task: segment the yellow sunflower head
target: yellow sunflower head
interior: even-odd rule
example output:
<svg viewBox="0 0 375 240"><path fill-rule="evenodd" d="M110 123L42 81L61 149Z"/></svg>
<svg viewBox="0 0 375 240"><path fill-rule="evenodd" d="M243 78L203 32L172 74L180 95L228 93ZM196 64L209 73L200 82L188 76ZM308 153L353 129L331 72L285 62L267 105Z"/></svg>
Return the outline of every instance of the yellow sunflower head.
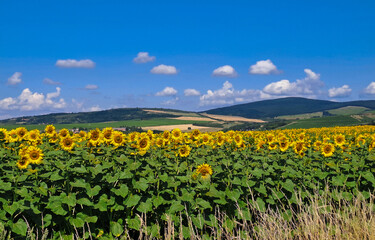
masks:
<svg viewBox="0 0 375 240"><path fill-rule="evenodd" d="M60 130L59 133L60 138L66 138L64 137L70 136L69 130L65 128L64 128Z"/></svg>
<svg viewBox="0 0 375 240"><path fill-rule="evenodd" d="M208 164L202 164L201 166L200 164L196 170L196 173L199 177L200 175L202 179L206 179L210 178L210 177L213 173L212 167Z"/></svg>
<svg viewBox="0 0 375 240"><path fill-rule="evenodd" d="M14 129L13 129L9 131L8 134L8 139L7 137L8 142L15 142L19 141L19 137L16 130Z"/></svg>
<svg viewBox="0 0 375 240"><path fill-rule="evenodd" d="M45 134L46 132L47 136L52 136L55 132L55 126L51 125L47 125L45 129Z"/></svg>
<svg viewBox="0 0 375 240"><path fill-rule="evenodd" d="M118 131L114 131L112 134L111 139L111 143L116 147L122 146L125 142L125 137L123 133Z"/></svg>
<svg viewBox="0 0 375 240"><path fill-rule="evenodd" d="M183 145L183 146L179 148L179 156L182 157L188 157L190 153L191 149L189 145Z"/></svg>
<svg viewBox="0 0 375 240"><path fill-rule="evenodd" d="M181 138L182 134L181 130L177 128L176 128L172 130L172 139L177 140L179 140Z"/></svg>
<svg viewBox="0 0 375 240"><path fill-rule="evenodd" d="M17 164L16 162L18 168L21 169L26 169L30 163L30 162L26 156L21 156L21 157L17 162Z"/></svg>
<svg viewBox="0 0 375 240"><path fill-rule="evenodd" d="M71 151L75 145L75 143L72 137L68 136L69 137L66 137L62 139L61 138L60 144L61 148L66 151Z"/></svg>
<svg viewBox="0 0 375 240"><path fill-rule="evenodd" d="M196 140L198 139L201 133L198 129L194 129L191 133L192 138Z"/></svg>
<svg viewBox="0 0 375 240"><path fill-rule="evenodd" d="M103 138L106 143L108 143L112 141L112 137L113 131L112 127L106 127L108 128L104 128L102 131Z"/></svg>
<svg viewBox="0 0 375 240"><path fill-rule="evenodd" d="M322 145L321 151L322 153L325 157L329 157L332 156L335 150L335 149L334 145L330 143L325 143L327 144Z"/></svg>
<svg viewBox="0 0 375 240"><path fill-rule="evenodd" d="M238 134L234 135L233 139L235 143L237 146L238 147L240 147L243 143L243 139L241 134Z"/></svg>
<svg viewBox="0 0 375 240"><path fill-rule="evenodd" d="M8 133L7 129L4 128L0 128L0 141L5 141L7 139Z"/></svg>
<svg viewBox="0 0 375 240"><path fill-rule="evenodd" d="M334 139L336 145L339 146L343 146L341 145L345 144L345 142L346 140L344 135L343 134L339 134L335 136Z"/></svg>
<svg viewBox="0 0 375 240"><path fill-rule="evenodd" d="M19 139L23 140L27 133L28 132L26 128L22 127L18 127L16 130L17 134L19 138Z"/></svg>
<svg viewBox="0 0 375 240"><path fill-rule="evenodd" d="M33 146L29 146L27 150L27 151L26 155L31 164L40 164L42 162L44 154L43 154L41 149L37 147Z"/></svg>
<svg viewBox="0 0 375 240"><path fill-rule="evenodd" d="M101 131L97 128L95 129L90 131L88 135L89 141L92 146L96 146L100 144L101 143L102 135Z"/></svg>
<svg viewBox="0 0 375 240"><path fill-rule="evenodd" d="M87 135L88 134L84 131L82 129L79 133L79 135L84 141L86 139Z"/></svg>
<svg viewBox="0 0 375 240"><path fill-rule="evenodd" d="M169 141L170 135L170 131L165 130L162 135L162 137L164 140L165 141Z"/></svg>
<svg viewBox="0 0 375 240"><path fill-rule="evenodd" d="M289 147L289 142L287 141L283 141L279 142L279 147L282 152L285 152Z"/></svg>
<svg viewBox="0 0 375 240"><path fill-rule="evenodd" d="M32 142L36 142L41 140L41 138L40 131L37 129L36 129L29 131L27 134L27 140Z"/></svg>

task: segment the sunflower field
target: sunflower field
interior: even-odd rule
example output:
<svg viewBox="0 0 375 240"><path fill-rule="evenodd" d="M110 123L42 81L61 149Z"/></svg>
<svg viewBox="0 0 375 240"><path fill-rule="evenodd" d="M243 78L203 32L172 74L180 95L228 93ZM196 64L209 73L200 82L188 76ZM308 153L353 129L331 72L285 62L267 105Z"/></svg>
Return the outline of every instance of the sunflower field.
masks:
<svg viewBox="0 0 375 240"><path fill-rule="evenodd" d="M238 131L203 133L197 130L185 134L178 129L157 134L150 131L146 132L125 134L111 128L97 129L86 132L73 133L66 129L56 130L54 126L48 125L43 132L20 127L12 130L0 129L0 224L12 238L24 239L28 233L41 234L48 229L50 238L63 238L72 239L72 234L87 238L112 239L123 235L126 228L132 237L139 236L141 230L154 238L161 238L166 221L171 222L185 239L190 237L189 219L197 229L215 229L218 223L214 213L219 209L226 214L225 226L230 230L236 218L245 221L256 221L256 215L247 208L249 204L256 205L260 212L270 208L296 204L299 198L303 201L312 193L325 191L329 188L339 189L342 195L335 195L332 191L332 198L339 202L341 197L349 201L359 193L367 199L375 188L375 126L365 126L242 132Z"/></svg>

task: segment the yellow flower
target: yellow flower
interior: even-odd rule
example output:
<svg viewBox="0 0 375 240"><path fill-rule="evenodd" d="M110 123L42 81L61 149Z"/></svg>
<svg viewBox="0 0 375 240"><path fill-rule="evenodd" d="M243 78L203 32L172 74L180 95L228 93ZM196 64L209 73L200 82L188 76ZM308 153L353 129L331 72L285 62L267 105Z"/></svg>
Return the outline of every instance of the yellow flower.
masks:
<svg viewBox="0 0 375 240"><path fill-rule="evenodd" d="M201 133L198 129L194 129L191 133L191 137L195 140L197 140L199 137Z"/></svg>
<svg viewBox="0 0 375 240"><path fill-rule="evenodd" d="M279 142L279 147L282 152L285 152L289 147L289 142L287 141L281 141L283 142Z"/></svg>
<svg viewBox="0 0 375 240"><path fill-rule="evenodd" d="M234 141L237 146L237 147L241 147L243 143L243 139L241 135L240 134L236 134L233 138Z"/></svg>
<svg viewBox="0 0 375 240"><path fill-rule="evenodd" d="M25 136L27 133L27 129L23 127L18 127L16 130L17 134L19 138L19 140L23 140Z"/></svg>
<svg viewBox="0 0 375 240"><path fill-rule="evenodd" d="M191 149L189 145L185 145L179 148L179 153L180 157L185 157L189 156Z"/></svg>
<svg viewBox="0 0 375 240"><path fill-rule="evenodd" d="M182 133L180 129L176 128L172 130L172 139L175 141L179 141L182 135Z"/></svg>
<svg viewBox="0 0 375 240"><path fill-rule="evenodd" d="M333 155L333 153L335 150L335 149L334 145L330 143L327 143L323 145L321 149L322 153L325 157L329 157Z"/></svg>
<svg viewBox="0 0 375 240"><path fill-rule="evenodd" d="M37 147L33 146L29 146L26 152L26 155L31 164L40 164L42 161L44 154L43 154L41 149Z"/></svg>
<svg viewBox="0 0 375 240"><path fill-rule="evenodd" d="M71 151L73 148L75 144L73 139L69 136L68 137L64 137L66 138L61 139L60 144L61 148L66 151Z"/></svg>
<svg viewBox="0 0 375 240"><path fill-rule="evenodd" d="M36 143L36 142L41 141L41 137L40 132L38 129L34 129L34 130L29 131L26 136L27 140L31 142Z"/></svg>
<svg viewBox="0 0 375 240"><path fill-rule="evenodd" d="M59 133L60 138L66 138L64 137L70 136L69 130L65 128L64 128L60 130Z"/></svg>
<svg viewBox="0 0 375 240"><path fill-rule="evenodd" d="M335 143L337 146L341 146L344 145L346 140L344 135L340 134L339 134L334 137Z"/></svg>
<svg viewBox="0 0 375 240"><path fill-rule="evenodd" d="M30 162L29 161L27 157L26 156L22 156L21 159L18 160L17 163L16 163L19 169L26 169L28 166Z"/></svg>
<svg viewBox="0 0 375 240"><path fill-rule="evenodd" d="M90 131L88 135L89 142L92 146L96 146L100 144L101 142L102 135L100 130L97 128L95 129Z"/></svg>
<svg viewBox="0 0 375 240"><path fill-rule="evenodd" d="M8 135L8 131L4 128L0 128L0 141L5 141L6 140Z"/></svg>
<svg viewBox="0 0 375 240"><path fill-rule="evenodd" d="M150 144L151 142L148 137L145 137L138 139L137 145L138 153L143 156L147 151L150 147Z"/></svg>
<svg viewBox="0 0 375 240"><path fill-rule="evenodd" d="M201 164L203 165L199 165L196 171L196 174L201 176L202 179L206 179L210 177L213 173L212 168L209 164Z"/></svg>
<svg viewBox="0 0 375 240"><path fill-rule="evenodd" d="M45 132L48 137L52 137L54 135L55 131L55 127L52 125L47 125L45 129Z"/></svg>
<svg viewBox="0 0 375 240"><path fill-rule="evenodd" d="M111 143L116 147L122 146L125 142L125 137L123 133L118 131L113 131L111 138Z"/></svg>
<svg viewBox="0 0 375 240"><path fill-rule="evenodd" d="M104 128L102 131L103 138L105 142L109 144L112 140L113 129L110 127L106 127L108 128Z"/></svg>
<svg viewBox="0 0 375 240"><path fill-rule="evenodd" d="M19 139L19 137L16 130L14 129L10 131L9 130L8 139L7 137L8 142L17 142Z"/></svg>

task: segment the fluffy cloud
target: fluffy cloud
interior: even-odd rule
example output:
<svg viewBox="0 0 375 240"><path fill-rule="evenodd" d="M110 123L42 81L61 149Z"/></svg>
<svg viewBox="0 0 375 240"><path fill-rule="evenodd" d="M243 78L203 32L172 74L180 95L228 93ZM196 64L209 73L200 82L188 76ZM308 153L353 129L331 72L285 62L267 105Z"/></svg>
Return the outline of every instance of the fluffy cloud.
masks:
<svg viewBox="0 0 375 240"><path fill-rule="evenodd" d="M157 58L154 56L149 56L149 53L147 52L139 52L135 58L134 57L133 62L138 63L145 63L150 62L155 60Z"/></svg>
<svg viewBox="0 0 375 240"><path fill-rule="evenodd" d="M271 83L267 85L263 88L263 92L267 94L274 95L283 96L281 95L288 96L295 96L314 97L320 93L320 89L324 84L320 79L320 75L314 72L309 69L304 69L306 76L304 79L298 79L294 82L290 82L290 81L286 79Z"/></svg>
<svg viewBox="0 0 375 240"><path fill-rule="evenodd" d="M232 77L236 77L237 75L237 73L233 67L229 65L226 65L222 66L214 70L213 73L214 76L219 76Z"/></svg>
<svg viewBox="0 0 375 240"><path fill-rule="evenodd" d="M329 89L329 97L347 97L351 94L352 90L348 85L344 85L341 87L337 88L333 88Z"/></svg>
<svg viewBox="0 0 375 240"><path fill-rule="evenodd" d="M48 109L60 109L66 106L65 100L61 98L57 101L52 100L60 96L61 88L57 87L55 92L49 93L45 96L43 93L31 92L29 88L24 89L20 95L16 98L12 98L10 97L0 100L0 109L5 110L15 110L28 111Z"/></svg>
<svg viewBox="0 0 375 240"><path fill-rule="evenodd" d="M172 87L166 87L161 91L156 93L155 96L173 96L177 94L177 90Z"/></svg>
<svg viewBox="0 0 375 240"><path fill-rule="evenodd" d="M216 90L212 91L213 90L208 90L206 94L202 95L200 98L200 106L217 105L221 105L239 103L247 101L253 101L261 99L266 99L272 97L266 94L259 90L248 89L244 89L240 91L234 89L232 84L228 81L226 81L221 89Z"/></svg>
<svg viewBox="0 0 375 240"><path fill-rule="evenodd" d="M56 65L57 66L63 68L93 68L95 67L95 63L91 60L90 59L80 60L71 59L68 59L64 60L57 60Z"/></svg>
<svg viewBox="0 0 375 240"><path fill-rule="evenodd" d="M375 82L371 82L364 90L365 93L367 94L371 94L371 95L375 94Z"/></svg>
<svg viewBox="0 0 375 240"><path fill-rule="evenodd" d="M90 84L86 85L84 89L89 90L94 90L98 89L98 86L93 84Z"/></svg>
<svg viewBox="0 0 375 240"><path fill-rule="evenodd" d="M184 91L184 95L187 96L199 96L200 94L200 92L198 90L194 89L185 89Z"/></svg>
<svg viewBox="0 0 375 240"><path fill-rule="evenodd" d="M266 60L257 61L255 65L250 66L249 71L250 74L253 74L266 75L274 73L278 73L277 67L273 64L271 60L268 59Z"/></svg>
<svg viewBox="0 0 375 240"><path fill-rule="evenodd" d="M8 79L7 84L10 85L16 85L21 83L22 82L21 75L22 77L22 73L20 72L16 72L9 78Z"/></svg>
<svg viewBox="0 0 375 240"><path fill-rule="evenodd" d="M169 65L160 64L162 65L155 66L155 67L151 69L151 73L156 74L161 74L170 75L177 74L177 70L176 67L172 66L167 66Z"/></svg>
<svg viewBox="0 0 375 240"><path fill-rule="evenodd" d="M56 81L51 80L53 79L45 78L43 81L44 84L51 85L61 85L61 83Z"/></svg>

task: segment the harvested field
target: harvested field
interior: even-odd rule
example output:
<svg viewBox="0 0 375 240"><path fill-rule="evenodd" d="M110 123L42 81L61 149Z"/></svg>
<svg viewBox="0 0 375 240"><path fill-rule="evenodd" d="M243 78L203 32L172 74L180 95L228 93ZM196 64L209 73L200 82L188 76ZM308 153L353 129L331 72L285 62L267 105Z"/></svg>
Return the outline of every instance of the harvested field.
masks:
<svg viewBox="0 0 375 240"><path fill-rule="evenodd" d="M264 123L265 121L258 119L251 119L238 116L234 116L218 115L202 113L204 114L200 114L214 119L225 121L236 121L249 122L253 122Z"/></svg>
<svg viewBox="0 0 375 240"><path fill-rule="evenodd" d="M190 131L194 129L197 129L203 132L210 132L222 130L219 128L208 127L200 126L195 126L192 124L179 124L177 125L162 125L158 126L142 127L143 130L156 130L163 131L167 130L170 131L176 128L178 128L182 131L187 132L185 131Z"/></svg>
<svg viewBox="0 0 375 240"><path fill-rule="evenodd" d="M213 122L217 121L217 120L209 118L197 117L193 117L179 116L181 117L171 118L169 119L185 120L200 121L213 121Z"/></svg>

